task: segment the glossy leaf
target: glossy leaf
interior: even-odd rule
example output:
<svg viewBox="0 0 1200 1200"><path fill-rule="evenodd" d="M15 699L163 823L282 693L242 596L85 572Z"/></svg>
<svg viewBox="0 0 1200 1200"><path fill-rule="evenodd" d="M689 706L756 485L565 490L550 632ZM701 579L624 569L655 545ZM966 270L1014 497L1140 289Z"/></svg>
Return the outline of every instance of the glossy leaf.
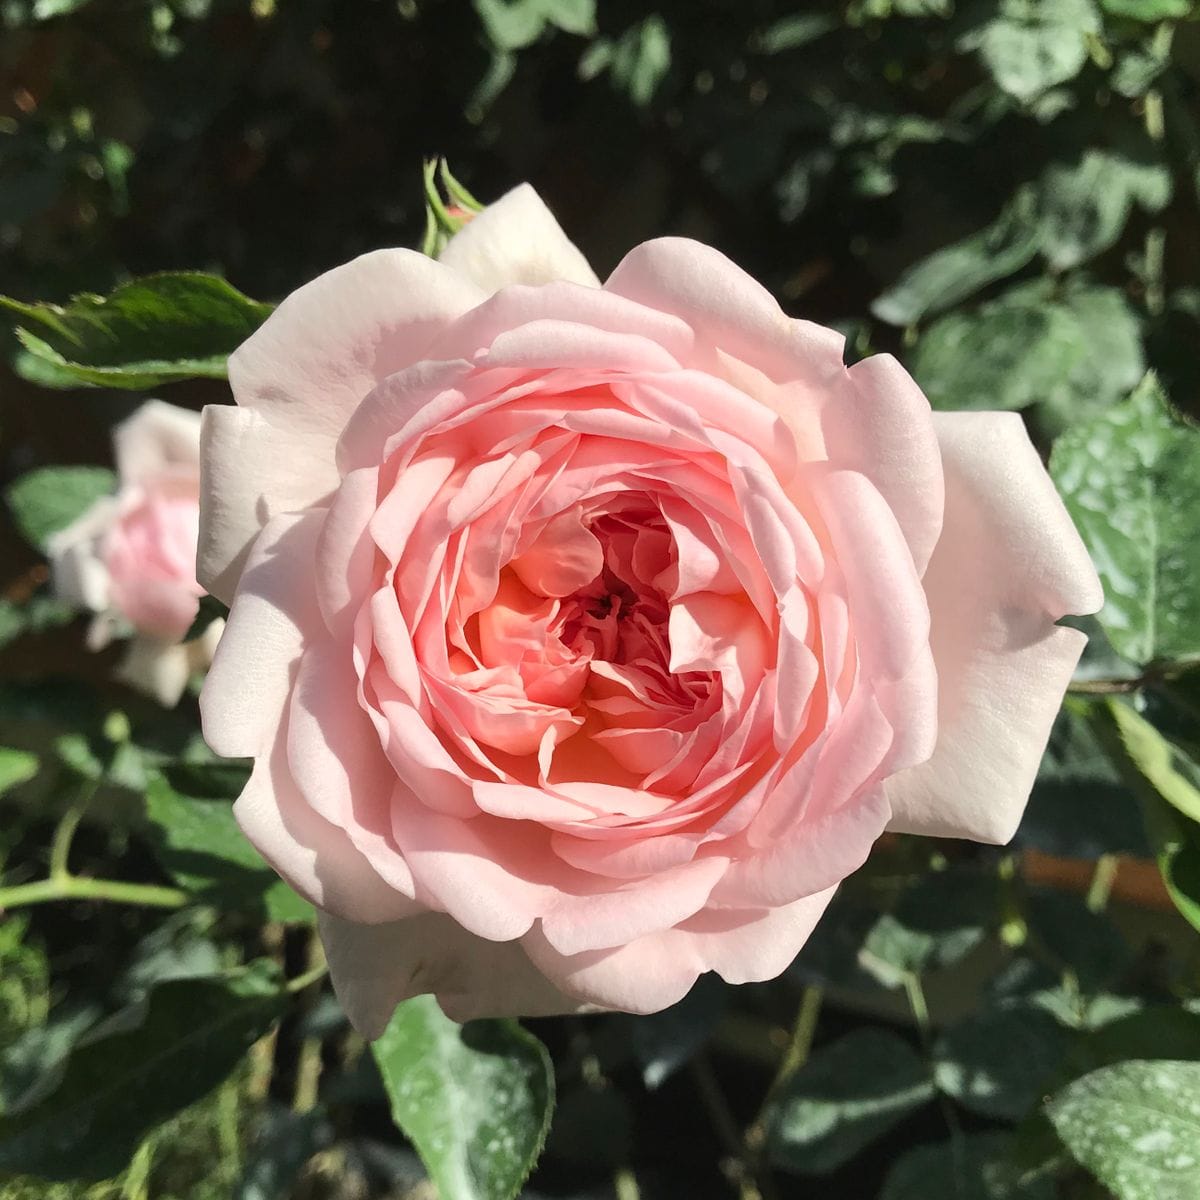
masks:
<svg viewBox="0 0 1200 1200"><path fill-rule="evenodd" d="M199 377L225 378L227 357L263 323L272 307L248 298L219 277L196 272L154 274L122 285L106 296L81 294L65 305L24 303L0 295L0 309L8 309L17 318L19 339L27 351L55 368L58 377L109 387L142 390L176 380Z"/></svg>

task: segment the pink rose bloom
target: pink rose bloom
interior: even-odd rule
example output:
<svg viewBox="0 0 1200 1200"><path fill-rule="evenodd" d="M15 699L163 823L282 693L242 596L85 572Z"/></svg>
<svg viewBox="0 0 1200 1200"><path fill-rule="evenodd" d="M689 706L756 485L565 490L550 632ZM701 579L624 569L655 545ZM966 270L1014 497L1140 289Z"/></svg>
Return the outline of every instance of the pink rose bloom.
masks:
<svg viewBox="0 0 1200 1200"><path fill-rule="evenodd" d="M102 498L70 526L53 536L49 548L55 592L63 599L98 613L89 632L89 646L98 650L123 631L133 634L120 676L170 706L177 703L191 674L209 664L222 626L215 621L197 641L180 644L195 618L204 589L197 583L195 564L199 522L199 414L151 399L113 431L119 489L116 495Z"/></svg>
<svg viewBox="0 0 1200 1200"><path fill-rule="evenodd" d="M336 990L355 1025L377 1036L398 1000L431 991L451 1017L560 1012L588 1005L644 1013L674 1004L706 970L736 984L777 976L803 945L837 887L886 829L1004 843L1018 824L1052 721L1086 639L1058 618L1097 610L1102 598L1094 567L1015 414L934 414L910 377L886 354L845 368L838 333L785 315L768 293L713 248L673 237L635 247L602 285L528 186L483 211L433 261L403 249L372 252L301 287L229 361L236 404L204 410L200 576L233 610L202 697L205 734L217 753L257 760L235 811L248 836L280 873L318 906Z"/></svg>

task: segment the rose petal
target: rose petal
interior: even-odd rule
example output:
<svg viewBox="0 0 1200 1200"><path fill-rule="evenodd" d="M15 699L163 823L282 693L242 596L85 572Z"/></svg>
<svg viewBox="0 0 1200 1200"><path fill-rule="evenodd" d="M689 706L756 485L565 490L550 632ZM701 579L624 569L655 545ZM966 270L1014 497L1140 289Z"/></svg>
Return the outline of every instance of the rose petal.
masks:
<svg viewBox="0 0 1200 1200"><path fill-rule="evenodd" d="M320 510L299 514L288 514L272 519L256 542L239 586L231 613L200 697L203 736L216 753L228 757L251 756L266 753L281 723L306 637L325 631L314 593L315 548L323 514Z"/></svg>
<svg viewBox="0 0 1200 1200"><path fill-rule="evenodd" d="M300 430L286 423L277 428L256 411L231 405L206 406L201 429L201 497L197 579L210 593L230 604L252 543L270 519L283 513L298 511L319 502L338 485L339 477L329 454Z"/></svg>
<svg viewBox="0 0 1200 1200"><path fill-rule="evenodd" d="M439 256L441 262L490 294L510 284L541 284L564 280L598 288L599 281L583 256L567 237L549 209L530 185L522 184L487 206L450 240Z"/></svg>
<svg viewBox="0 0 1200 1200"><path fill-rule="evenodd" d="M924 581L932 616L931 642L938 675L939 735L932 759L890 778L885 788L894 811L892 829L1000 843L1009 841L1021 818L1055 715L1086 639L1083 633L1054 624L1063 614L1096 612L1103 599L1095 569L1016 414L935 414L946 474L946 521Z"/></svg>
<svg viewBox="0 0 1200 1200"><path fill-rule="evenodd" d="M185 467L195 469L199 462L200 414L157 400L149 400L139 407L134 414L116 426L113 431L115 461L122 483L137 483L172 468Z"/></svg>
<svg viewBox="0 0 1200 1200"><path fill-rule="evenodd" d="M317 922L336 995L352 1025L367 1039L380 1037L398 1004L417 995L433 993L450 1018L460 1022L483 1017L544 1016L577 1011L582 1005L556 988L535 968L519 943L487 941L472 934L443 914L421 913L399 921L377 925L355 924L321 911Z"/></svg>

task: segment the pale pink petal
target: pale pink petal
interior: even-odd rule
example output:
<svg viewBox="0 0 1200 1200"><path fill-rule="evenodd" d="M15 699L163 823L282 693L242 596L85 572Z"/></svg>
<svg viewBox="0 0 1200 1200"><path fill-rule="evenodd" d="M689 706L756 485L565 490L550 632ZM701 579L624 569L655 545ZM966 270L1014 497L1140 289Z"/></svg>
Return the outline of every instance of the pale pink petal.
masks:
<svg viewBox="0 0 1200 1200"><path fill-rule="evenodd" d="M1009 841L1021 818L1052 723L1086 639L1079 631L1054 625L1062 615L1094 613L1103 599L1096 571L1016 414L934 414L946 475L945 525L924 580L932 617L931 642L938 675L939 734L931 761L895 775L886 786L897 830L1002 843Z"/></svg>
<svg viewBox="0 0 1200 1200"><path fill-rule="evenodd" d="M692 916L702 908L729 864L728 859L715 856L694 861L639 881L634 881L591 895L560 895L541 920L542 935L557 952L566 955L618 946L648 934L669 929Z"/></svg>
<svg viewBox="0 0 1200 1200"><path fill-rule="evenodd" d="M116 676L121 681L154 698L164 707L172 708L180 701L194 667L187 645L136 634L129 642Z"/></svg>
<svg viewBox="0 0 1200 1200"><path fill-rule="evenodd" d="M149 400L113 429L114 452L118 473L123 484L138 483L174 468L185 467L194 471L198 467L200 450L200 414L157 400Z"/></svg>
<svg viewBox="0 0 1200 1200"><path fill-rule="evenodd" d="M530 185L521 184L485 208L451 239L439 256L441 262L490 294L511 284L538 284L565 281L596 287L599 281L583 256L567 237L548 208Z"/></svg>
<svg viewBox="0 0 1200 1200"><path fill-rule="evenodd" d="M201 695L201 715L205 739L216 753L228 757L260 755L271 745L282 720L307 636L326 633L314 592L315 547L323 512L277 516L262 532L249 559L226 626Z"/></svg>
<svg viewBox="0 0 1200 1200"><path fill-rule="evenodd" d="M460 1022L482 1017L544 1016L578 1011L582 1004L559 991L534 967L519 943L487 941L472 934L443 914L423 913L382 925L358 925L321 911L317 918L335 992L352 1025L367 1039L380 1037L398 1003L418 995L433 993L448 1016Z"/></svg>
<svg viewBox="0 0 1200 1200"><path fill-rule="evenodd" d="M532 545L510 564L523 584L533 592L543 597L564 597L587 586L600 574L604 559L603 550L597 538L583 523L579 509L575 508L562 513L545 524Z"/></svg>
<svg viewBox="0 0 1200 1200"><path fill-rule="evenodd" d="M842 371L843 337L834 331L812 323L787 317L769 292L717 250L697 242L679 238L663 238L643 243L628 254L604 283L604 289L688 321L703 343L743 360L776 382L797 382L825 386Z"/></svg>
<svg viewBox="0 0 1200 1200"><path fill-rule="evenodd" d="M320 276L290 294L269 318L229 359L229 379L239 406L256 409L276 426L308 434L332 461L333 447L349 416L380 380L424 358L429 343L451 322L485 298L485 293L455 272L415 251L387 248L365 254Z"/></svg>
<svg viewBox="0 0 1200 1200"><path fill-rule="evenodd" d="M371 924L397 920L421 909L414 901L383 880L342 830L315 813L299 790L286 761L287 726L284 720L274 746L257 758L250 778L234 806L234 814L244 833L273 868L298 892L318 906L346 919Z"/></svg>
<svg viewBox="0 0 1200 1200"><path fill-rule="evenodd" d="M103 540L117 518L120 508L116 496L105 496L98 499L75 521L49 538L46 546L54 594L64 603L96 612L102 612L110 606L110 578L101 553Z"/></svg>
<svg viewBox="0 0 1200 1200"><path fill-rule="evenodd" d="M869 478L893 513L905 537L919 574L924 572L940 531L945 498L940 453L928 402L918 386L892 355L880 354L858 362L847 371L848 386L837 389L820 413L829 459L835 467L855 471Z"/></svg>
<svg viewBox="0 0 1200 1200"><path fill-rule="evenodd" d="M202 443L200 528L196 576L209 592L229 604L254 539L271 518L308 507L325 498L340 482L330 451L314 443L302 428L285 422L277 427L256 410L218 404L203 409Z"/></svg>

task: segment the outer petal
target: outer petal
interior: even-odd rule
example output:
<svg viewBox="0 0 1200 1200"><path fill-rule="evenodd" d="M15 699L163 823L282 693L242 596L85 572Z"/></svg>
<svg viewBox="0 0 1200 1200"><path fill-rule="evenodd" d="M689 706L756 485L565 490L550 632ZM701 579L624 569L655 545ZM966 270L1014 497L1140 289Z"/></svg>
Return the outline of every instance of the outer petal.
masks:
<svg viewBox="0 0 1200 1200"><path fill-rule="evenodd" d="M654 1013L675 1003L688 992L700 974L713 969L730 983L756 982L776 977L800 951L835 892L832 888L778 908L753 910L708 908L673 929L647 935L614 949L561 956L536 927L522 939L532 961L566 992L598 1007L635 1013Z"/></svg>
<svg viewBox="0 0 1200 1200"><path fill-rule="evenodd" d="M533 965L518 942L492 942L474 936L444 914L423 913L393 923L361 926L321 911L318 922L337 996L354 1027L368 1039L380 1036L397 1004L419 994L434 993L447 1014L459 1021L488 1016L539 1016L579 1011L581 1003L559 991Z"/></svg>
<svg viewBox="0 0 1200 1200"><path fill-rule="evenodd" d="M1104 600L1094 567L1016 414L934 414L946 476L945 524L924 580L931 611L931 643L938 674L940 734L931 760L895 775L886 785L895 830L1002 843L1010 839L1019 823L1054 718L1086 639L1080 632L1054 624L1065 613L1094 613Z"/></svg>
<svg viewBox="0 0 1200 1200"><path fill-rule="evenodd" d="M837 467L851 469L867 476L891 508L905 536L919 573L923 573L939 536L944 508L943 475L938 443L928 401L913 380L892 355L882 354L860 361L846 371L850 386L823 408L821 417L830 461Z"/></svg>
<svg viewBox="0 0 1200 1200"><path fill-rule="evenodd" d="M325 632L314 593L315 545L324 512L275 517L255 544L201 696L201 712L204 737L215 752L226 757L255 756L268 752L282 723L307 635Z"/></svg>
<svg viewBox="0 0 1200 1200"><path fill-rule="evenodd" d="M115 427L113 434L115 457L119 475L123 483L136 483L174 467L197 467L199 462L200 414L156 400L149 400L143 404L128 418Z"/></svg>
<svg viewBox="0 0 1200 1200"><path fill-rule="evenodd" d="M371 924L394 921L420 910L420 906L380 878L344 832L316 813L299 791L286 760L287 725L283 723L271 751L257 758L250 778L234 806L234 813L244 833L269 863L296 890L318 906L353 921Z"/></svg>
<svg viewBox="0 0 1200 1200"><path fill-rule="evenodd" d="M598 279L579 250L571 243L548 208L530 185L521 184L488 206L451 239L440 255L440 261L491 294L510 284L540 284L558 281L568 281L595 287L600 285Z"/></svg>
<svg viewBox="0 0 1200 1200"><path fill-rule="evenodd" d="M339 476L327 447L311 438L302 427L273 425L255 410L229 405L206 406L203 413L200 523L196 577L208 591L230 604L252 543L268 520L280 514L303 509L322 499L338 485Z"/></svg>
<svg viewBox="0 0 1200 1200"><path fill-rule="evenodd" d="M785 315L770 293L720 252L701 243L681 238L663 238L644 243L628 253L603 285L606 290L684 319L698 333L700 340L748 363L776 382L798 382L826 386L842 370L843 337L835 331Z"/></svg>

